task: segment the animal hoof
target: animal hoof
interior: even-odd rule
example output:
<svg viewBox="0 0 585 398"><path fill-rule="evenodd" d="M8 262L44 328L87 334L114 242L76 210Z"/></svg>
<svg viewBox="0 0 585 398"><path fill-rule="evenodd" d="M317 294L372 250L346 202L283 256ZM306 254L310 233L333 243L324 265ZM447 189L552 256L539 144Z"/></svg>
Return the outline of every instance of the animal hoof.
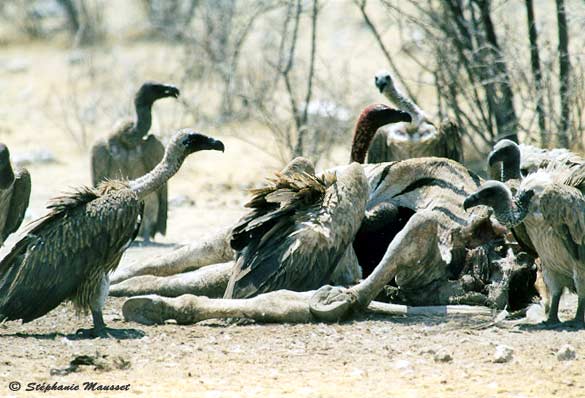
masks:
<svg viewBox="0 0 585 398"><path fill-rule="evenodd" d="M140 296L132 297L125 301L122 308L123 316L126 321L132 321L146 325L163 324L165 320L171 319L173 317L168 315L167 306L165 302L159 296L153 295L146 296Z"/></svg>
<svg viewBox="0 0 585 398"><path fill-rule="evenodd" d="M309 304L311 313L319 320L330 322L335 322L347 317L350 313L353 306L357 300L353 292L345 288L330 286L323 286L312 297Z"/></svg>

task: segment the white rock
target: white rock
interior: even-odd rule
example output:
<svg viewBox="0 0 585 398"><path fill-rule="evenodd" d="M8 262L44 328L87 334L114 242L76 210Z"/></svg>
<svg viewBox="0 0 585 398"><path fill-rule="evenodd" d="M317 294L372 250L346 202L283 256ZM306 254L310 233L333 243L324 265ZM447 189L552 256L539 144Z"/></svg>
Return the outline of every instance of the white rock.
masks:
<svg viewBox="0 0 585 398"><path fill-rule="evenodd" d="M574 348L570 345L569 344L565 344L557 351L556 356L559 361L567 361L574 360L576 357L576 352Z"/></svg>
<svg viewBox="0 0 585 398"><path fill-rule="evenodd" d="M513 355L513 349L510 347L503 345L498 345L495 350L493 362L498 363L506 363L510 361L512 359Z"/></svg>

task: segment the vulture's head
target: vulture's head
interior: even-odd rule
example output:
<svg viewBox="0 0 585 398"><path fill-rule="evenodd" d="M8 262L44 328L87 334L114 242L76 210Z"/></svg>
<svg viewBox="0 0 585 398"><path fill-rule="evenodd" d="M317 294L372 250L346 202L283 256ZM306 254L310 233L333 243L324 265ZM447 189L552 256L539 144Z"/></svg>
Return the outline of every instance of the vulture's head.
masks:
<svg viewBox="0 0 585 398"><path fill-rule="evenodd" d="M490 207L494 210L494 214L499 223L511 228L522 222L527 213L529 204L534 194L533 190L522 191L514 198L509 187L498 181L488 181L480 187L478 191L470 195L464 200L463 207L467 210L476 206L483 205Z"/></svg>
<svg viewBox="0 0 585 398"><path fill-rule="evenodd" d="M503 139L496 143L496 144L488 156L488 167L491 169L501 163L502 165L502 179L504 182L512 178L517 179L521 178L520 167L520 156L521 158L520 147L516 143L508 139Z"/></svg>
<svg viewBox="0 0 585 398"><path fill-rule="evenodd" d="M388 135L391 140L405 144L416 144L435 139L438 133L436 126L430 122L423 111L410 99L401 92L397 87L390 72L386 71L380 71L375 76L375 84L381 94L397 105L401 109L410 114L411 120L407 122L398 123L388 128Z"/></svg>
<svg viewBox="0 0 585 398"><path fill-rule="evenodd" d="M1 143L0 144L0 170L4 166L8 165L10 160L10 154L8 148L5 144Z"/></svg>
<svg viewBox="0 0 585 398"><path fill-rule="evenodd" d="M5 144L0 143L0 189L4 189L8 188L13 181L14 180L14 176L10 162L10 154L8 148Z"/></svg>
<svg viewBox="0 0 585 398"><path fill-rule="evenodd" d="M178 130L178 132L172 137L167 149L183 158L195 152L206 150L215 150L223 152L225 148L222 142L213 138L206 136L188 128Z"/></svg>
<svg viewBox="0 0 585 398"><path fill-rule="evenodd" d="M178 98L180 94L180 90L176 87L172 85L164 84L156 82L146 81L140 88L136 95L136 101L141 103L150 104L154 103L157 100L162 98L171 97Z"/></svg>
<svg viewBox="0 0 585 398"><path fill-rule="evenodd" d="M371 126L372 129L376 130L384 125L405 122L410 123L412 119L408 113L395 109L383 104L372 104L363 109L358 119L358 125L366 125Z"/></svg>

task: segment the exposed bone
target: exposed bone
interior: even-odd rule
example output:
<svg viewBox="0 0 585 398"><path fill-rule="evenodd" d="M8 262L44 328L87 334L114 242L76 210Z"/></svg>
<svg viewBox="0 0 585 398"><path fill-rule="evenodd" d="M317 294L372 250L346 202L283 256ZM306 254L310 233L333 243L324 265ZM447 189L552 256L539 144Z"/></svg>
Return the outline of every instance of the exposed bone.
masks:
<svg viewBox="0 0 585 398"><path fill-rule="evenodd" d="M109 294L112 296L131 296L152 294L156 294L169 297L176 297L185 294L193 294L211 297L222 297L226 288L233 266L233 261L207 266L197 270L175 275L163 277L149 275L145 275L133 277L111 286Z"/></svg>
<svg viewBox="0 0 585 398"><path fill-rule="evenodd" d="M119 267L110 277L111 283L115 284L132 277L143 275L167 276L194 270L208 265L226 262L234 259L234 253L229 244L229 239L231 228L225 228L225 229L192 244L181 247L167 254L160 255L147 262L136 262L124 267Z"/></svg>

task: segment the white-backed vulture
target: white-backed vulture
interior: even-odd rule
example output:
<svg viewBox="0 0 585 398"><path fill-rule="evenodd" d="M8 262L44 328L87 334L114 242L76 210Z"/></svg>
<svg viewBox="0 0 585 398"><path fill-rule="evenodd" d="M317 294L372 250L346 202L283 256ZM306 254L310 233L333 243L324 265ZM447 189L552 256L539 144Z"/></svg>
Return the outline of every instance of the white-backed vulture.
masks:
<svg viewBox="0 0 585 398"><path fill-rule="evenodd" d="M108 273L117 267L123 253L136 236L142 210L142 201L146 195L156 190L177 172L185 159L191 153L202 150L223 150L225 146L219 141L196 133L188 128L176 133L169 143L162 161L148 174L132 181L109 180L101 183L97 188L83 187L70 194L55 198L49 205L50 212L30 225L0 261L0 321L21 319L26 323L44 315L66 300L71 300L77 309L84 312L91 311L94 328L84 331L93 336L108 336L111 332L105 325L101 312L109 289Z"/></svg>
<svg viewBox="0 0 585 398"><path fill-rule="evenodd" d="M92 182L95 188L101 182L107 179L133 179L141 177L150 171L162 160L164 153L164 147L158 138L153 135L147 135L151 125L152 117L151 112L154 102L159 99L167 97L177 98L181 94L175 86L151 82L145 82L135 95L134 101L136 116L136 120L129 120L118 123L113 132L105 139L100 140L93 145L91 152L91 160ZM145 200L143 221L138 236L147 241L155 237L156 233L165 234L167 219L167 185L163 184L157 191L150 194Z"/></svg>
<svg viewBox="0 0 585 398"><path fill-rule="evenodd" d="M510 189L513 195L516 193L522 180L521 161L524 157L521 153L521 147L514 142L508 139L503 139L495 144L493 149L488 156L488 170L494 179L506 184ZM539 256L531 241L524 224L520 223L510 230L523 251L535 257ZM525 157L530 158L530 155Z"/></svg>
<svg viewBox="0 0 585 398"><path fill-rule="evenodd" d="M10 234L16 231L23 221L29 202L31 190L31 181L29 172L24 168L19 168L13 169L10 160L10 154L8 149L5 144L0 143L0 247Z"/></svg>
<svg viewBox="0 0 585 398"><path fill-rule="evenodd" d="M495 144L493 149L488 156L488 170L490 178L504 182L511 188L513 192L523 177L539 170L548 168L548 166L568 169L580 166L585 164L584 158L563 148L545 149L538 148L534 146L525 144L518 144L511 140L507 139L502 139Z"/></svg>
<svg viewBox="0 0 585 398"><path fill-rule="evenodd" d="M432 156L449 158L459 162L463 162L463 152L460 131L456 124L447 120L442 122L439 128L434 125L423 111L409 98L398 89L391 74L385 70L375 75L375 84L381 93L399 109L408 113L411 117L411 121L394 124L380 129L372 141L368 154L368 163L377 163L407 159L417 157L427 157Z"/></svg>
<svg viewBox="0 0 585 398"><path fill-rule="evenodd" d="M329 282L333 273L356 233L364 214L368 188L367 180L361 167L355 164L340 172L317 177L306 171L278 174L268 186L254 191L252 199L246 206L254 209L234 227L232 232L231 245L236 252L236 262L224 296L228 298L245 298L280 289L303 291L315 289Z"/></svg>
<svg viewBox="0 0 585 398"><path fill-rule="evenodd" d="M475 193L466 199L464 206L468 208L482 204L493 208L495 216L501 223L511 227L523 223L532 243L541 260L544 281L551 294L550 307L546 323L555 324L559 322L558 309L560 298L565 287L578 293L578 305L574 322L579 328L585 325L585 165L572 169L553 167L538 171L525 177L520 184L514 197L509 187L502 183L493 181L485 184Z"/></svg>

